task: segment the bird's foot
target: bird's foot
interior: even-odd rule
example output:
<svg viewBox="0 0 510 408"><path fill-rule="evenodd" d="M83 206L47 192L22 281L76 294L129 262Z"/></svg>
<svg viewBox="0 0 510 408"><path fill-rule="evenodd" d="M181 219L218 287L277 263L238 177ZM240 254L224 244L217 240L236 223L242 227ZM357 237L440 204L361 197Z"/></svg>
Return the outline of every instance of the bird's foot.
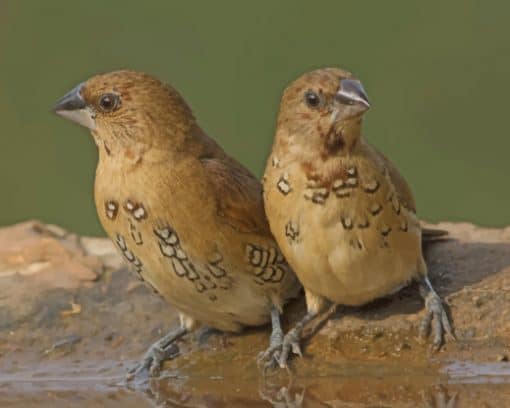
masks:
<svg viewBox="0 0 510 408"><path fill-rule="evenodd" d="M283 343L283 331L281 325L280 317L280 313L277 308L273 307L271 311L272 332L271 333L269 346L267 350L260 352L257 358L257 362L258 366L262 368L264 373L267 369L274 368L278 361L281 352L281 348Z"/></svg>
<svg viewBox="0 0 510 408"><path fill-rule="evenodd" d="M283 338L278 342L271 342L270 346L265 350L260 352L257 358L257 363L260 368L265 372L267 369L271 369L275 367L278 363L282 348L283 342Z"/></svg>
<svg viewBox="0 0 510 408"><path fill-rule="evenodd" d="M177 344L173 342L168 345L164 346L159 341L150 346L150 347L140 361L128 371L128 375L129 379L138 377L147 372L150 377L155 377L159 376L162 365L164 361L173 358L179 354L179 349Z"/></svg>
<svg viewBox="0 0 510 408"><path fill-rule="evenodd" d="M431 328L433 333L432 347L434 351L438 351L443 342L445 335L455 342L456 339L442 301L435 291L431 290L424 296L425 300L426 314L421 323L419 331L422 338L426 338L430 334Z"/></svg>
<svg viewBox="0 0 510 408"><path fill-rule="evenodd" d="M260 353L257 359L258 364L265 370L280 366L280 368L288 368L288 362L290 353L292 353L302 357L302 354L300 346L300 330L294 328L288 332L285 336L278 341L272 342L268 349Z"/></svg>
<svg viewBox="0 0 510 408"><path fill-rule="evenodd" d="M153 344L150 347L140 362L128 371L128 380L135 378L139 378L143 373L147 373L151 377L158 376L163 362L176 356L179 352L179 348L176 341L187 333L187 329L184 327L178 327L170 332Z"/></svg>
<svg viewBox="0 0 510 408"><path fill-rule="evenodd" d="M301 331L296 326L286 334L283 340L282 349L281 353L278 360L278 363L281 368L288 368L288 361L290 352L302 358L302 354L300 345L301 335Z"/></svg>

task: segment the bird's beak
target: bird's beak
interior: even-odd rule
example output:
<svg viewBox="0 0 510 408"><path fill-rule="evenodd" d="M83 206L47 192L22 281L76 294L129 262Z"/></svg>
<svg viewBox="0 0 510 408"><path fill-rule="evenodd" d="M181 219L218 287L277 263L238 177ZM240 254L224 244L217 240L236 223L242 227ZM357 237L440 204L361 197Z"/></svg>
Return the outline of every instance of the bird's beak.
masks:
<svg viewBox="0 0 510 408"><path fill-rule="evenodd" d="M335 99L339 102L343 104L352 105L356 105L359 107L360 113L364 112L370 108L370 104L366 93L360 81L351 79L344 79L340 81L340 87L335 96Z"/></svg>
<svg viewBox="0 0 510 408"><path fill-rule="evenodd" d="M54 112L59 115L70 120L88 128L94 130L96 125L95 120L95 113L93 109L87 105L81 94L83 84L80 84L70 91L58 101L54 108Z"/></svg>

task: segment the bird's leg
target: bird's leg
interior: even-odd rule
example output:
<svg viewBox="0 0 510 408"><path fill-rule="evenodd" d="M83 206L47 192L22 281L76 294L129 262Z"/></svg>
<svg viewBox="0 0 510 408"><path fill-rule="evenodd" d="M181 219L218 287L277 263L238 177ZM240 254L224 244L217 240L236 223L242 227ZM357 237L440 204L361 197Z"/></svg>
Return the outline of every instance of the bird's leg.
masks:
<svg viewBox="0 0 510 408"><path fill-rule="evenodd" d="M321 321L313 325L312 329L306 336L315 333L321 325L335 313L337 308L336 304L332 305L327 312L322 313L329 301L309 291L305 291L308 311L304 317L284 336L280 324L280 315L278 311L274 309L271 314L273 329L271 336L269 348L265 351L260 353L258 357L259 366L264 363L264 370L278 365L282 368L287 368L289 356L290 352L297 355L302 356L300 342L303 336L303 330L306 325L321 314Z"/></svg>
<svg viewBox="0 0 510 408"><path fill-rule="evenodd" d="M324 312L329 302L326 298L320 296L305 288L305 293L307 309L307 313L285 336L283 340L282 349L278 362L281 368L287 368L289 355L290 352L297 355L302 356L300 345L300 341L305 335L308 336L316 333L323 323L336 313L337 308L337 304L332 304L328 310ZM306 334L302 332L305 326L320 315L320 321L316 321L313 325L312 329Z"/></svg>
<svg viewBox="0 0 510 408"><path fill-rule="evenodd" d="M278 363L281 368L288 368L288 363L289 353L291 352L302 357L302 354L300 346L300 342L302 333L304 326L316 317L318 313L314 311L315 312L308 311L306 315L298 322L296 324L285 336L282 343L281 352L278 359Z"/></svg>
<svg viewBox="0 0 510 408"><path fill-rule="evenodd" d="M444 308L442 300L433 288L428 278L426 276L421 279L419 286L420 293L425 302L426 314L420 325L420 335L423 337L427 337L432 326L433 332L433 348L436 350L440 348L445 334L455 341L455 336L452 329L448 316Z"/></svg>
<svg viewBox="0 0 510 408"><path fill-rule="evenodd" d="M170 331L163 337L151 345L140 362L136 366L129 370L129 377L135 377L147 370L151 376L157 376L163 362L168 359L174 356L177 352L174 347L175 341L182 337L189 332L185 326L181 326Z"/></svg>
<svg viewBox="0 0 510 408"><path fill-rule="evenodd" d="M281 326L280 313L276 308L272 308L271 313L272 331L270 337L270 348L277 345L281 345L283 340L283 331Z"/></svg>
<svg viewBox="0 0 510 408"><path fill-rule="evenodd" d="M272 331L270 337L270 341L268 349L259 353L257 361L260 366L264 362L264 369L271 368L275 366L278 361L280 354L280 350L282 346L283 342L283 331L281 326L280 315L280 311L274 307L271 310L271 315Z"/></svg>
<svg viewBox="0 0 510 408"><path fill-rule="evenodd" d="M307 313L285 336L283 340L282 349L278 362L281 368L287 368L288 364L288 359L290 351L299 356L302 357L300 342L304 336L308 337L316 333L325 322L336 313L338 306L337 304L332 304L328 310L322 311L327 303L322 299L320 299L321 306L309 309ZM305 334L303 331L304 327L318 316L320 317L313 324L310 330ZM307 305L317 301L313 294L307 291Z"/></svg>

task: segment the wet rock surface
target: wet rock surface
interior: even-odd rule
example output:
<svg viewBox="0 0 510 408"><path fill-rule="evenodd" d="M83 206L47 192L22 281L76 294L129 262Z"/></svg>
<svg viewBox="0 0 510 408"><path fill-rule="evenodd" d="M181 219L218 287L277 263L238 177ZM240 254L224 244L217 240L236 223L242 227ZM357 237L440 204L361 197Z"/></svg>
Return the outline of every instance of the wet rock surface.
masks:
<svg viewBox="0 0 510 408"><path fill-rule="evenodd" d="M125 373L155 340L178 322L176 312L129 272L109 241L102 238L80 237L55 226L27 222L0 229L0 406L110 406L293 407L343 407L384 406L399 407L510 406L510 229L486 229L467 224L442 223L436 226L449 231L449 239L430 244L425 251L433 285L448 304L458 341L445 344L441 351L433 354L427 342L418 338L418 324L424 313L423 304L416 287L409 287L392 296L361 308L341 308L304 347L304 359L294 359L291 374L280 371L261 376L255 362L256 354L267 346L269 328L251 329L240 335L214 334L202 341L181 344L181 355L166 364L162 379L126 385ZM289 306L285 324L288 328L304 311L304 302L300 300Z"/></svg>

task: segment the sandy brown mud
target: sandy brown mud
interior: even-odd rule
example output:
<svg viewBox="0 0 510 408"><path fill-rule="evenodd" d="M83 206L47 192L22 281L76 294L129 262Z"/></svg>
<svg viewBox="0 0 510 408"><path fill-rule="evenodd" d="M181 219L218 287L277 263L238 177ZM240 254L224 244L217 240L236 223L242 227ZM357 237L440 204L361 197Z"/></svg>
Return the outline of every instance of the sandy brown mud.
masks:
<svg viewBox="0 0 510 408"><path fill-rule="evenodd" d="M430 245L426 252L432 283L447 302L453 319L458 341L446 344L440 352L432 354L427 344L417 338L417 326L423 315L423 303L414 286L360 309L343 308L306 344L304 358L292 361L292 377L284 371L261 376L255 362L256 353L267 346L268 327L250 330L240 335L214 334L204 341L181 344L181 356L167 363L161 379L126 386L125 373L151 343L177 322L175 311L125 269L113 246L105 239L79 237L56 227L29 222L0 230L0 407L80 406L257 407L510 407L510 229L481 229L468 224L439 224L449 231L452 239ZM286 323L287 328L304 309L303 301L298 301L290 307Z"/></svg>

